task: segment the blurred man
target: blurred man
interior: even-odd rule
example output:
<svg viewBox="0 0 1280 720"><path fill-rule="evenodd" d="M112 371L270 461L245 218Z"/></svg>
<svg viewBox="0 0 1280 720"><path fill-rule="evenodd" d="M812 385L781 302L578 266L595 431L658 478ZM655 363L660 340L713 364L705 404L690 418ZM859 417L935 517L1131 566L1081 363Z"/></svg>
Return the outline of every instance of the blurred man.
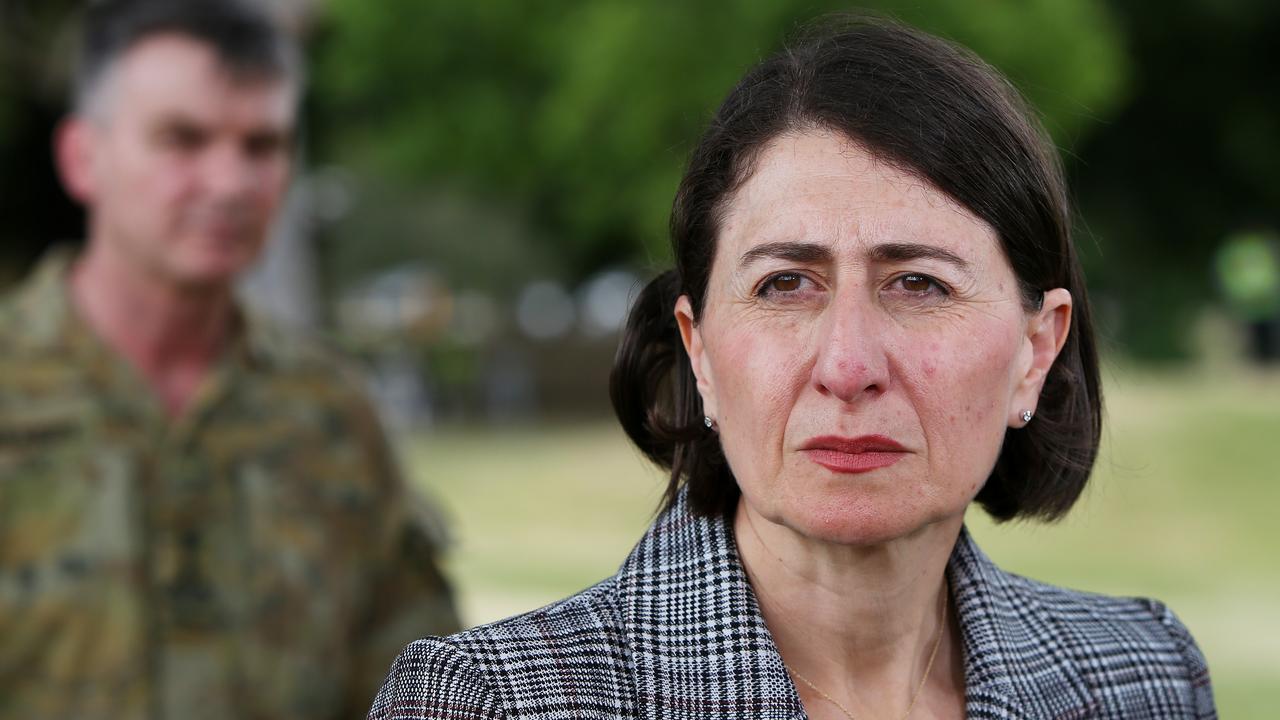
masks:
<svg viewBox="0 0 1280 720"><path fill-rule="evenodd" d="M287 184L300 74L291 44L257 10L225 0L107 0L89 9L75 111L56 135L56 157L67 189L87 208L87 244L79 255L55 251L16 293L0 302L0 718L327 718L362 716L396 652L411 638L455 630L453 603L435 564L433 534L395 474L383 436L357 383L322 353L247 316L233 298L233 282L257 257Z"/></svg>

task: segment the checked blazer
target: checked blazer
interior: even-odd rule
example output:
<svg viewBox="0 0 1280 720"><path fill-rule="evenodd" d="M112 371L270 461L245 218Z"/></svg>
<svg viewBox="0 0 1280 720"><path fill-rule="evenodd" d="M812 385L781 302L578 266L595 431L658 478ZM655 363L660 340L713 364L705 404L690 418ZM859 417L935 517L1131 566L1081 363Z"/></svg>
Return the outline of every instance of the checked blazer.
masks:
<svg viewBox="0 0 1280 720"><path fill-rule="evenodd" d="M429 638L410 644L396 661L368 716L372 720L427 718L434 720L526 720L632 718L675 720L749 718L802 719L806 714L762 618L738 557L730 522L693 516L682 498L673 508L658 517L615 576L574 596L541 609L445 638ZM1159 719L1216 717L1206 663L1191 636L1170 610L1153 600L1110 598L1056 588L1001 571L980 550L965 531L960 535L947 569L962 638L967 717L985 719Z"/></svg>

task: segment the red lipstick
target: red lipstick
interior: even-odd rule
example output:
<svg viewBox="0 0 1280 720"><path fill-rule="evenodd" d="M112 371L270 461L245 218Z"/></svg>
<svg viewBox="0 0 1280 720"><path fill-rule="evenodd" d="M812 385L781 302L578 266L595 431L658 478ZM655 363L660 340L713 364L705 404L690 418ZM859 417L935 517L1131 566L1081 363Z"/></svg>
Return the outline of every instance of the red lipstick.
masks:
<svg viewBox="0 0 1280 720"><path fill-rule="evenodd" d="M867 435L853 438L848 438L837 436L820 436L809 440L800 448L812 461L834 472L841 473L863 473L892 465L906 455L906 449L891 438L879 435Z"/></svg>

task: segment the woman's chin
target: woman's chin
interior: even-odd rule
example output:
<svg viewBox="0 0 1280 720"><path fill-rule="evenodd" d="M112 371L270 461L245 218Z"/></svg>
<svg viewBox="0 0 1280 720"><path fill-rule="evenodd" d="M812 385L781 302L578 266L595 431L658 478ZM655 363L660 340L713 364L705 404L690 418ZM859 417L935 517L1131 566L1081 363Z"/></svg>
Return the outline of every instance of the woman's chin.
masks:
<svg viewBox="0 0 1280 720"><path fill-rule="evenodd" d="M826 501L815 507L799 508L784 522L801 535L820 542L851 546L874 546L913 536L926 528L950 517L963 515L964 507L957 508L955 513L932 507L920 507L901 500L870 501L866 499L855 498Z"/></svg>

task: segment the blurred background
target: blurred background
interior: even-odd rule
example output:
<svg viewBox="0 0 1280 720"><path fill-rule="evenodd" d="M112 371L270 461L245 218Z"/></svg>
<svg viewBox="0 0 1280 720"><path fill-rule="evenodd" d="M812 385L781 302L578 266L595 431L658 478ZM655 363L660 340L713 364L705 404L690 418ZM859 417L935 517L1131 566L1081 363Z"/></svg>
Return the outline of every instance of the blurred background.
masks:
<svg viewBox="0 0 1280 720"><path fill-rule="evenodd" d="M629 447L609 414L606 383L619 326L640 283L669 264L665 222L684 159L719 100L748 66L773 50L804 21L848 5L810 0L737 0L733 2L340 0L273 0L277 10L302 34L312 59L299 166L290 205L265 260L243 289L250 300L284 321L326 336L367 365L372 389L398 438L407 474L444 507L454 529L450 563L468 622L488 621L553 600L612 573L650 519L664 480ZM864 4L967 45L1005 72L1033 102L1062 152L1078 210L1078 236L1104 339L1109 424L1094 484L1070 518L1058 526L994 526L975 509L969 524L997 563L1039 579L1100 592L1158 596L1177 610L1208 654L1224 717L1272 717L1280 692L1280 455L1280 260L1280 83L1275 82L1280 5L1266 0L994 0L978 3L923 0ZM48 246L80 237L82 217L55 181L49 136L65 106L74 0L0 0L0 289L17 281Z"/></svg>

